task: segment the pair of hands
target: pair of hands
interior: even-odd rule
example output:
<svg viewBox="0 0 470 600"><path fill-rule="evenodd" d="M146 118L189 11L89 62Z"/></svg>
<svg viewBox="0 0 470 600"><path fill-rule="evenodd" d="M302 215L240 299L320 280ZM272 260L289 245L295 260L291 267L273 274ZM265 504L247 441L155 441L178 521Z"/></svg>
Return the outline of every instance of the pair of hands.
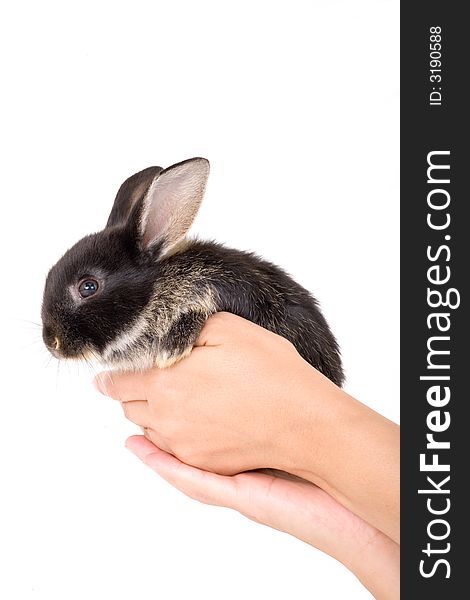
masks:
<svg viewBox="0 0 470 600"><path fill-rule="evenodd" d="M189 357L165 370L154 369L141 374L125 373L104 373L95 381L99 390L121 402L125 415L144 430L144 436L133 436L127 440L128 448L175 487L199 501L233 508L249 518L293 535L338 559L357 575L366 587L378 598L398 598L398 573L399 547L397 543L397 489L392 489L397 473L388 473L387 481L378 473L389 463L393 472L398 459L396 427L340 390L303 360L287 340L229 313L218 313L209 319ZM286 471L304 478L298 479L248 471L266 467ZM370 463L378 448L380 464ZM375 488L375 494L361 488L369 483Z"/></svg>

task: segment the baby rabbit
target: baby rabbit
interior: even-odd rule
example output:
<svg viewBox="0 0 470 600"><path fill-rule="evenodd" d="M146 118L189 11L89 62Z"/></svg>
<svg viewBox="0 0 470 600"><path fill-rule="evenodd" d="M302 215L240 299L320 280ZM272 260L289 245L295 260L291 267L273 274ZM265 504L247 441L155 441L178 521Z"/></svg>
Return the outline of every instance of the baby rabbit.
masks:
<svg viewBox="0 0 470 600"><path fill-rule="evenodd" d="M43 338L48 350L58 358L96 358L103 366L124 370L143 370L154 366L166 368L189 354L206 320L215 312L228 311L252 321L290 340L303 358L338 385L344 381L338 346L314 298L278 267L250 253L227 248L217 243L187 239L185 235L193 222L202 201L209 173L209 162L202 158L193 158L166 168L150 167L133 175L120 186L105 229L85 237L68 250L50 271L46 281L42 308Z"/></svg>

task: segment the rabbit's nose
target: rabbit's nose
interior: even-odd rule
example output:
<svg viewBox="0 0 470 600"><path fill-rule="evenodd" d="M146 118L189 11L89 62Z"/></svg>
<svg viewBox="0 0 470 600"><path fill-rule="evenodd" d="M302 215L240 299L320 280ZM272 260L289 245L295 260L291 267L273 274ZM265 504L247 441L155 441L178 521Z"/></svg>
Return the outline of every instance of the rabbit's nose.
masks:
<svg viewBox="0 0 470 600"><path fill-rule="evenodd" d="M59 351L61 344L60 339L56 331L52 327L48 325L44 325L43 330L43 339L45 344L49 350L54 351Z"/></svg>

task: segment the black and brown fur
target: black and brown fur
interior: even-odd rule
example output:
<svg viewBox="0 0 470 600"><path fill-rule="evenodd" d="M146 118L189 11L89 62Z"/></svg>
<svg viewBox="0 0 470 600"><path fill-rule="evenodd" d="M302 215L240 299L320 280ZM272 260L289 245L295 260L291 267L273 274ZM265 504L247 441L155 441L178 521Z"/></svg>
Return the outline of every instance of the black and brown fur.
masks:
<svg viewBox="0 0 470 600"><path fill-rule="evenodd" d="M46 282L42 312L44 341L55 357L95 357L107 367L134 370L169 366L189 353L208 317L215 312L227 311L248 319L290 340L303 358L340 386L344 380L338 345L313 296L278 267L253 254L227 248L217 243L185 239L186 234L193 221L202 200L209 171L208 161L197 158L167 168L151 167L132 176L120 188L105 230L82 239L66 253L50 271ZM85 300L78 295L77 286L87 276L99 281L99 292Z"/></svg>

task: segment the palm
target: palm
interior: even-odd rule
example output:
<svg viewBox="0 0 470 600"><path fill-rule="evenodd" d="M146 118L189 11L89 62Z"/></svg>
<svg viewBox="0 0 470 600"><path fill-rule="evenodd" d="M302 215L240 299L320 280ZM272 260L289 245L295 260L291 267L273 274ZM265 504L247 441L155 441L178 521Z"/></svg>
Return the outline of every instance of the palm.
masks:
<svg viewBox="0 0 470 600"><path fill-rule="evenodd" d="M344 553L343 549L359 539L371 539L378 533L376 529L344 507L319 487L303 480L278 473L264 472L246 472L231 476L218 475L184 464L175 457L161 450L143 436L132 436L127 443L128 447L148 465L173 485L189 496L204 503L224 506L235 509L250 519L295 536L337 558Z"/></svg>

